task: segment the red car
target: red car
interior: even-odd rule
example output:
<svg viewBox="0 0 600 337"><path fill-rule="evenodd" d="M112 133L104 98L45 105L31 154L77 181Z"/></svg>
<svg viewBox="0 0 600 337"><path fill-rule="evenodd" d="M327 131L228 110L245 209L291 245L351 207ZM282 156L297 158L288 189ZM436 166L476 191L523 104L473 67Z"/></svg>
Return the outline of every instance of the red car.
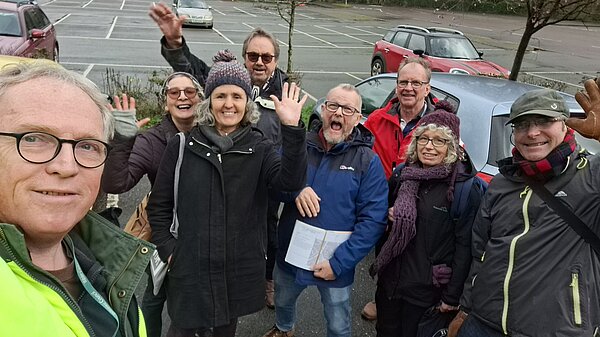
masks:
<svg viewBox="0 0 600 337"><path fill-rule="evenodd" d="M425 28L407 25L400 25L390 30L381 40L375 43L371 64L371 74L375 75L387 72L397 72L399 64L406 58L420 56L426 59L430 64L432 71L508 78L509 71L505 68L486 60L482 59L483 52L479 52L468 38L460 31L446 28L436 27Z"/></svg>
<svg viewBox="0 0 600 337"><path fill-rule="evenodd" d="M11 55L38 58L46 58L58 62L59 56L59 45L57 40L55 28L41 8L33 1L18 1L0 1L0 54L5 55Z"/></svg>

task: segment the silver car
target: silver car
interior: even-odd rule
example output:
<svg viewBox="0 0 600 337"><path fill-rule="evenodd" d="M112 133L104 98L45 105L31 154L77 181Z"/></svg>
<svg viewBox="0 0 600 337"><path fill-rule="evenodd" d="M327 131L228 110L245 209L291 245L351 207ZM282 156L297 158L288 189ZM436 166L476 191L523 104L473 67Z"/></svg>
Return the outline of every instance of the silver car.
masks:
<svg viewBox="0 0 600 337"><path fill-rule="evenodd" d="M461 120L460 130L462 141L481 177L488 181L498 172L497 161L503 158L511 156L512 147L510 140L512 131L511 126L506 126L511 106L515 99L526 92L540 87L528 84L489 77L442 73L433 73L431 81L431 93L434 100L448 100L458 109L457 113ZM356 87L362 96L363 102L362 112L364 121L370 113L379 108L384 107L395 94L397 74L393 73L386 73L368 78L358 83ZM570 108L571 116L584 117L584 112L572 95L561 92ZM577 142L592 153L600 153L600 145L597 141L588 139L576 134ZM320 99L317 103L309 119L309 126L312 130L320 124L320 108L324 99Z"/></svg>
<svg viewBox="0 0 600 337"><path fill-rule="evenodd" d="M213 27L213 18L212 7L208 6L205 1L197 0L177 0L173 5L175 13L179 16L187 16L184 25L206 27L212 29Z"/></svg>

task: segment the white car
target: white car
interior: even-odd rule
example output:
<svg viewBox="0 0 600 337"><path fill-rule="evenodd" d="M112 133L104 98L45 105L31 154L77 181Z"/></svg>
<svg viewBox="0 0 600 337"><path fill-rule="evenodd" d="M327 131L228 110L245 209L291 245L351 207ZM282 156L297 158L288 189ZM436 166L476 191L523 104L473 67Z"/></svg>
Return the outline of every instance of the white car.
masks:
<svg viewBox="0 0 600 337"><path fill-rule="evenodd" d="M198 0L177 0L173 5L175 13L179 16L187 16L184 25L195 26L199 26L206 27L212 29L213 25L213 18L212 7L208 6L204 1Z"/></svg>

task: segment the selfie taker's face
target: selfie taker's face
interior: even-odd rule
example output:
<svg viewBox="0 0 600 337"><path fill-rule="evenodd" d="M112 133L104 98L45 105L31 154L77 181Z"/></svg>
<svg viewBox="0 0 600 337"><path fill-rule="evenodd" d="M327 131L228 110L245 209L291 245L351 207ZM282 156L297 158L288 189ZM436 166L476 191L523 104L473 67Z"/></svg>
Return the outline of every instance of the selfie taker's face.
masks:
<svg viewBox="0 0 600 337"><path fill-rule="evenodd" d="M28 237L37 240L50 240L64 236L76 223L82 219L94 202L98 192L103 166L93 169L81 167L74 159L73 144L62 144L59 154L48 163L36 164L25 161L17 152L16 141L14 137L0 136L0 222L10 223L20 226ZM0 132L22 133L34 131L47 133L63 139L73 139L92 138L105 141L101 113L89 96L75 86L52 79L38 78L11 87L0 97L0 101L3 111L0 115ZM31 139L32 144L36 141Z"/></svg>

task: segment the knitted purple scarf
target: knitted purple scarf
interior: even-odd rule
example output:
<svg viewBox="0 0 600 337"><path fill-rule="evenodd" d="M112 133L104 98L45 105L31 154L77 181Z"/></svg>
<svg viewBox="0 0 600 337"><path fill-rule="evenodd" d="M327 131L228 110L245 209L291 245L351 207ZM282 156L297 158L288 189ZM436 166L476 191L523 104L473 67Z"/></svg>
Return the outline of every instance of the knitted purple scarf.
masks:
<svg viewBox="0 0 600 337"><path fill-rule="evenodd" d="M417 195L421 181L436 180L451 182L450 185L452 188L454 178L456 163L449 165L440 165L428 168L424 168L417 166L407 166L402 169L400 176L401 184L394 205L393 216L394 218L388 238L378 255L372 270L373 275L383 270L385 266L402 253L409 243L416 236L417 200ZM450 202L453 198L453 189L449 188L447 196ZM452 172L453 177L449 177Z"/></svg>

